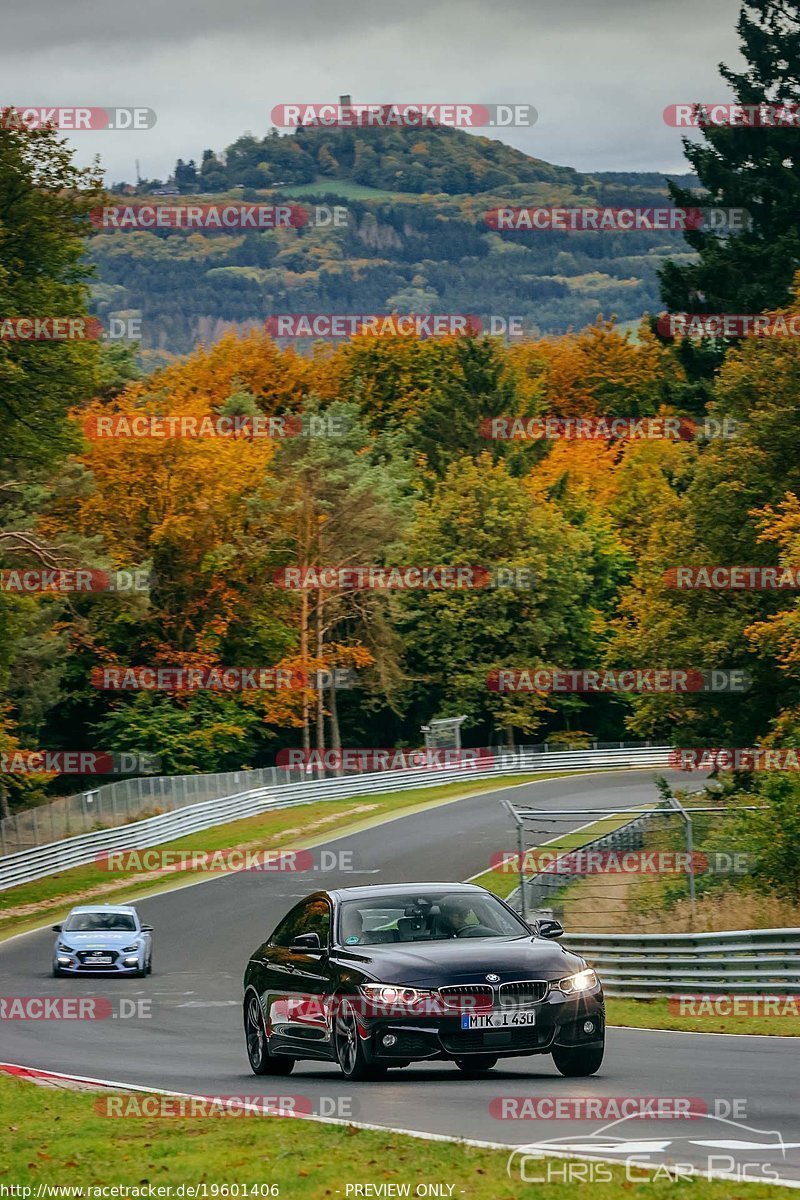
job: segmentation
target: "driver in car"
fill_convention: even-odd
[[[469,903],[459,896],[443,897],[439,904],[439,913],[436,920],[435,932],[438,937],[456,937],[459,931],[467,925],[472,911]]]
[[[498,931],[489,928],[478,921],[468,900],[459,895],[451,895],[442,898],[439,904],[439,913],[435,919],[434,936],[441,937],[490,936]]]

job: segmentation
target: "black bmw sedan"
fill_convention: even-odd
[[[451,1060],[469,1076],[491,1069],[500,1058],[550,1053],[562,1075],[589,1076],[599,1069],[604,1054],[605,1018],[602,988],[595,972],[579,957],[550,940],[564,932],[559,923],[539,921],[530,927],[502,900],[475,884],[434,883],[354,887],[315,892],[296,905],[250,958],[244,976],[244,1023],[247,1051],[252,1071],[260,1075],[287,1075],[298,1059],[335,1061],[350,1081],[377,1077],[387,1069],[423,1060]]]

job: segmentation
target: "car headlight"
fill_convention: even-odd
[[[64,952],[73,953],[72,947],[60,941],[57,944],[57,950]]]
[[[362,984],[360,989],[365,996],[377,1003],[389,1006],[396,1004],[413,1004],[438,997],[439,993],[436,989],[422,989],[397,985],[371,984]]]
[[[556,986],[566,995],[570,995],[586,991],[595,987],[598,983],[598,977],[593,969],[588,968],[577,973],[560,980]]]
[[[122,953],[131,953],[136,952],[140,949],[138,942],[126,947],[122,948]]]

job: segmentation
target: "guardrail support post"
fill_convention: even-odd
[[[523,921],[527,921],[524,866],[525,858],[524,833],[523,825],[513,805],[503,799],[502,804],[511,815],[517,826],[518,863],[519,879],[521,914]]]
[[[671,805],[681,816],[685,825],[686,848],[688,857],[688,882],[692,926],[694,929],[696,914],[696,900],[695,877],[693,858],[693,833],[692,820],[687,811],[670,792],[669,798]]]

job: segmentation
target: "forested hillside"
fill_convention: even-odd
[[[315,203],[347,207],[346,224],[202,236],[180,231],[98,232],[89,251],[98,271],[92,302],[99,316],[139,316],[145,361],[153,363],[217,339],[227,328],[254,329],[276,312],[450,312],[521,317],[529,335],[578,329],[601,315],[628,322],[660,309],[656,271],[666,258],[684,253],[679,234],[646,232],[609,234],[545,232],[494,232],[485,221],[486,210],[509,204],[660,205],[667,203],[666,180],[654,174],[619,173],[591,176],[536,160],[500,142],[453,129],[301,129],[292,134],[240,138],[223,153],[204,152],[199,166],[179,159],[171,184],[183,199]],[[160,188],[162,181],[148,180],[136,187],[136,201]],[[177,197],[155,196],[160,204],[174,203]]]

